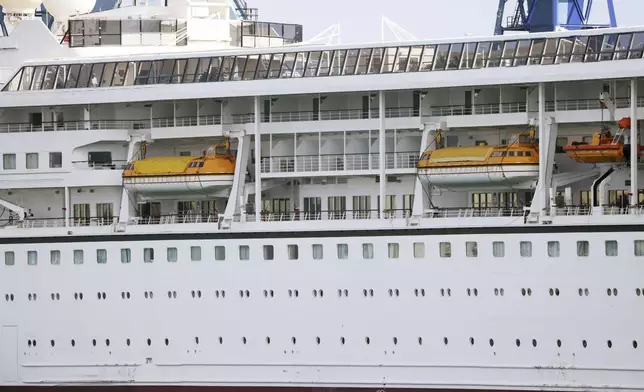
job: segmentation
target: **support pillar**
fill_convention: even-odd
[[[83,108],[83,114],[84,128],[87,130],[91,129],[90,128],[90,107],[91,106],[87,105]]]
[[[549,185],[546,181],[547,179],[546,164],[548,153],[548,147],[546,129],[545,123],[546,119],[545,114],[545,83],[539,83],[538,88],[538,124],[539,146],[539,165],[538,182],[540,186],[544,191],[538,195],[535,192],[535,198],[537,197],[541,198],[538,201],[544,208],[549,205]]]
[[[64,213],[65,227],[69,227],[70,206],[70,191],[69,187],[65,187],[64,190]]]
[[[631,103],[630,112],[631,122],[630,137],[631,143],[630,166],[631,172],[630,176],[631,180],[631,206],[635,207],[639,204],[638,179],[638,164],[639,142],[639,138],[637,126],[638,122],[638,105],[638,91],[637,79],[633,78],[631,81],[631,86],[630,90],[631,94]]]
[[[260,133],[261,117],[261,112],[260,97],[255,95],[254,100],[254,114],[255,116],[254,121],[255,153],[255,214],[256,222],[261,222],[261,210],[262,206],[261,195],[261,137]]]
[[[386,188],[386,144],[385,121],[385,95],[384,91],[380,91],[379,94],[379,168],[380,188],[379,197],[380,201],[379,206],[379,215],[381,219],[385,219],[385,215],[384,213],[386,202],[385,204]]]

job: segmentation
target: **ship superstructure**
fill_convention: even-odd
[[[641,186],[639,118],[642,109],[644,28],[632,27],[393,43],[308,45],[286,25],[253,21],[254,47],[223,46],[220,40],[157,47],[134,54],[121,38],[98,57],[97,48],[73,47],[74,35],[61,46],[41,21],[22,20],[0,43],[13,65],[0,94],[0,220],[0,385],[27,388],[51,386],[86,389],[107,386],[130,388],[307,389],[644,390],[644,335],[639,305],[644,299],[644,190]],[[299,42],[280,46],[257,44],[278,29]],[[24,39],[49,36],[39,57],[17,45]],[[69,22],[99,20],[99,14],[78,15]]]

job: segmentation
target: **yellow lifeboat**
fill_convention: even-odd
[[[590,142],[574,142],[562,148],[572,160],[582,163],[619,163],[628,161],[630,158],[630,145],[624,145],[622,138],[623,130],[631,127],[631,117],[626,117],[617,122],[619,129],[618,134],[614,135],[608,130],[604,130],[594,133]],[[640,155],[643,147],[640,145]]]
[[[126,167],[122,175],[125,189],[139,194],[145,197],[156,199],[174,199],[184,196],[194,200],[216,196],[222,191],[226,191],[232,186],[235,173],[235,158],[227,148],[226,153],[220,154],[214,153],[198,156],[149,157],[130,162]]]
[[[538,147],[531,136],[523,135],[515,135],[509,144],[496,146],[483,145],[459,147],[448,147],[424,152],[419,161],[417,167],[421,180],[439,186],[450,188],[468,188],[501,187],[508,186],[520,189],[531,188],[538,177],[539,160]]]

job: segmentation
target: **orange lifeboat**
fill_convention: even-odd
[[[614,135],[608,130],[594,133],[590,142],[573,142],[569,145],[563,147],[563,149],[572,160],[582,163],[619,163],[627,161],[630,155],[630,145],[625,145],[622,136],[624,129],[629,129],[631,125],[631,121],[630,117],[625,117],[617,122],[619,129],[618,133]],[[642,147],[639,148],[641,153]]]

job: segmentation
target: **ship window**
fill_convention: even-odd
[[[505,255],[505,251],[504,242],[500,241],[494,241],[492,245],[493,245],[493,256],[496,257],[504,257]]]
[[[250,249],[248,245],[240,245],[239,248],[239,260],[249,260],[250,258]]]
[[[83,264],[84,260],[84,254],[83,250],[79,249],[77,249],[73,251],[73,263],[76,264]]]
[[[15,170],[16,168],[16,154],[3,154],[3,169],[6,170]]]
[[[152,248],[144,248],[144,262],[147,263],[152,263],[154,260],[154,249]]]
[[[605,255],[608,256],[618,256],[618,242],[614,240],[608,240],[606,241],[605,242]]]
[[[520,256],[523,257],[532,257],[532,243],[529,241],[521,241],[520,244]]]
[[[38,257],[37,251],[28,251],[27,254],[27,264],[31,266],[37,265],[37,261]]]
[[[364,243],[362,244],[363,252],[363,259],[373,259],[374,257],[374,248],[372,243]]]
[[[215,254],[215,260],[217,261],[221,261],[225,260],[225,246],[215,246],[214,252]]]
[[[313,259],[318,260],[324,259],[323,258],[323,245],[321,244],[313,244],[312,247],[312,253]]]
[[[50,263],[53,265],[60,265],[61,259],[61,254],[60,250],[51,250],[50,253]]]
[[[337,258],[340,259],[348,259],[349,250],[348,248],[348,244],[337,244]]]
[[[580,257],[585,257],[589,256],[589,242],[587,241],[577,241],[577,255]]]
[[[178,258],[178,251],[176,247],[170,247],[172,248],[167,248],[167,261],[170,262],[177,262]]]
[[[49,155],[49,167],[52,168],[61,168],[62,166],[62,153],[60,152],[50,152]]]
[[[5,265],[9,266],[13,266],[15,263],[15,253],[12,251],[6,251],[5,254]]]
[[[640,257],[644,256],[644,240],[635,240],[634,243],[634,255]]]
[[[191,249],[191,261],[201,261],[201,247],[199,246],[192,246]]]
[[[299,257],[299,249],[298,245],[288,245],[287,247],[288,259],[291,260],[297,260]],[[314,252],[315,254],[315,249]]]
[[[97,249],[97,263],[100,264],[106,264],[107,262],[107,250],[105,249]]]
[[[26,153],[26,169],[38,169],[38,153]]]
[[[473,241],[467,241],[466,244],[466,256],[469,257],[477,257],[478,255],[478,251],[477,242]]]
[[[263,259],[266,260],[273,260],[274,258],[274,246],[272,245],[264,245],[263,248]]]
[[[398,259],[399,257],[399,244],[397,243],[388,243],[388,257],[391,259]]]
[[[547,253],[549,257],[559,257],[560,253],[560,245],[559,241],[548,241],[547,244]]]
[[[127,248],[122,248],[121,251],[121,263],[127,264],[131,262],[131,249]]]
[[[415,242],[413,245],[413,252],[414,258],[424,258],[425,256],[425,244],[421,242]]]
[[[451,243],[449,242],[440,242],[439,245],[439,253],[441,258],[450,258],[451,256]]]

